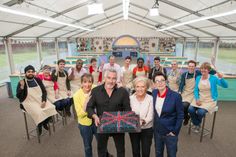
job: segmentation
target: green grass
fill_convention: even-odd
[[[218,58],[217,57],[218,61],[221,60],[223,60],[227,62],[228,63],[236,64],[236,49],[222,48],[219,49]],[[212,53],[212,49],[210,48],[199,48],[198,56],[199,54],[199,56],[203,56],[209,58],[210,58]],[[190,48],[192,49],[186,49],[186,53],[194,53],[195,49],[193,48],[194,49]]]
[[[30,60],[34,60],[36,59],[37,61],[38,56],[37,52],[32,50],[28,50],[30,51],[27,51],[15,53],[13,55],[14,64],[18,64],[18,65],[22,63],[23,62],[25,62]],[[8,67],[8,63],[7,58],[5,54],[0,54],[0,67]],[[42,57],[49,55],[52,55],[48,53],[50,52],[42,52]]]

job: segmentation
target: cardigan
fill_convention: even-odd
[[[213,100],[216,101],[218,97],[217,86],[218,85],[224,88],[228,88],[228,83],[224,80],[226,79],[222,78],[221,79],[215,76],[210,74],[209,80],[211,89],[211,95]],[[196,100],[199,100],[200,96],[199,98],[199,90],[198,86],[201,79],[201,76],[198,76],[196,79],[196,81],[194,91],[194,96]]]
[[[147,94],[146,95],[143,101],[141,102],[138,101],[135,94],[134,93],[131,97],[130,95],[130,103],[132,111],[133,111],[137,114],[139,115],[140,119],[141,119],[145,120],[146,124],[140,127],[143,129],[151,128],[153,125],[153,100],[152,96],[151,96]]]
[[[181,80],[179,85],[179,89],[178,92],[182,93],[185,85],[185,80],[188,79],[189,79],[193,78],[194,74],[194,73],[190,73],[187,71],[188,72],[184,72],[181,76]],[[199,70],[195,70],[195,79],[195,81],[197,77],[200,76],[201,76],[201,72]],[[211,69],[209,73],[210,74],[214,75],[215,73],[216,75],[216,71],[213,69]],[[187,78],[186,77],[187,74]]]
[[[92,124],[92,119],[90,118],[88,118],[88,114],[85,110],[84,112],[84,103],[86,99],[86,97],[85,93],[84,93],[82,88],[80,88],[73,96],[74,105],[77,115],[78,119],[78,123],[82,125],[89,126]],[[94,87],[93,85],[92,88]]]

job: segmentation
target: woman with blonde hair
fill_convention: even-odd
[[[224,79],[222,74],[218,72],[217,71],[217,76],[209,74],[211,67],[210,63],[206,62],[205,62],[200,66],[201,74],[203,75],[197,76],[194,91],[194,96],[195,100],[190,106],[188,110],[190,114],[191,120],[195,127],[194,130],[195,132],[199,132],[202,119],[205,115],[208,112],[212,112],[216,106],[217,104],[218,93],[217,92],[217,85],[218,85],[224,88],[227,88],[228,86],[227,82]]]
[[[153,128],[153,100],[152,96],[147,94],[147,91],[149,87],[149,81],[147,77],[139,76],[133,81],[135,90],[135,93],[131,96],[130,97],[130,104],[132,109],[140,118],[141,132],[137,133],[130,133],[130,138],[131,140],[133,157],[140,157],[140,151],[141,150],[142,157],[149,157],[150,155],[150,148],[152,143],[153,131],[152,126]],[[141,149],[140,149],[140,145],[141,145]]]
[[[96,128],[96,127],[92,120],[93,119],[88,118],[86,110],[87,103],[89,99],[90,94],[94,80],[93,81],[93,76],[90,74],[89,74],[86,73],[81,76],[81,88],[77,90],[73,96],[73,98],[74,104],[78,119],[78,126],[80,130],[80,134],[81,134],[83,140],[85,153],[85,157],[91,157],[93,156],[92,152],[92,144],[93,136],[97,137]]]

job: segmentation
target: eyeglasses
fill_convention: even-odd
[[[156,83],[162,84],[167,81],[163,80],[155,80],[155,84]]]

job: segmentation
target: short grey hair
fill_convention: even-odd
[[[105,77],[107,77],[108,73],[116,73],[117,76],[117,71],[115,69],[111,68],[110,68],[106,70],[104,76]]]
[[[147,88],[148,89],[149,89],[150,83],[149,79],[147,77],[141,76],[136,77],[133,81],[133,86],[135,87],[138,82],[144,82]]]
[[[171,64],[173,63],[177,63],[175,64],[178,65],[178,61],[177,60],[173,60],[172,59]]]

